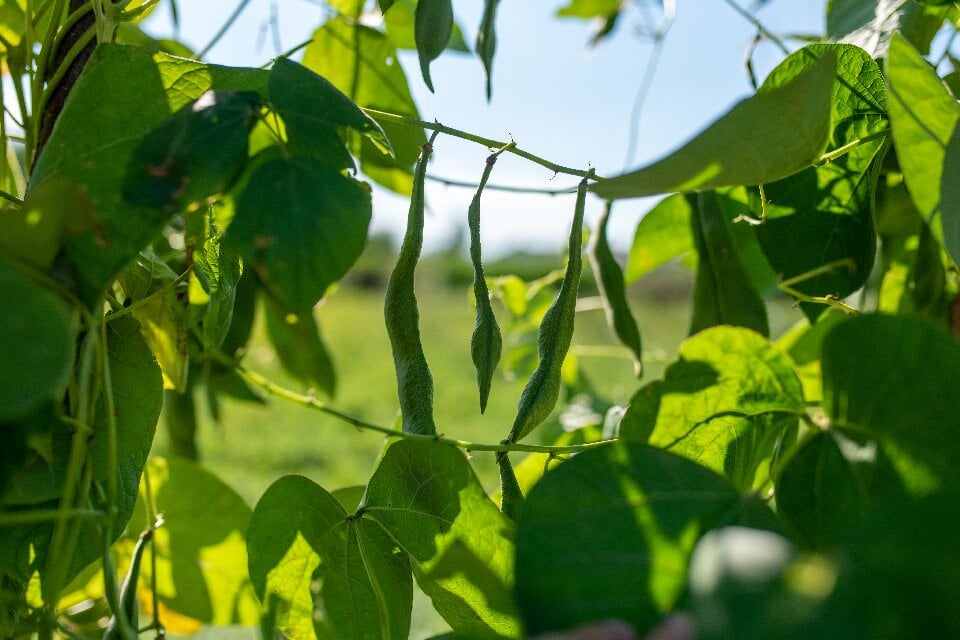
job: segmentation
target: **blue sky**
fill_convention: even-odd
[[[588,22],[553,17],[563,0],[502,0],[498,14],[498,46],[494,69],[492,102],[485,102],[483,69],[475,56],[447,52],[431,66],[436,94],[429,93],[420,77],[415,54],[401,56],[422,117],[499,140],[513,137],[521,147],[560,164],[576,167],[594,166],[601,175],[613,175],[623,168],[634,96],[651,52],[651,44],[633,33],[641,18],[636,13],[622,22],[615,34],[595,50],[587,47],[591,27]],[[744,53],[756,30],[723,0],[678,0],[677,17],[668,35],[641,119],[636,157],[631,166],[644,164],[675,148],[752,91],[743,68]],[[483,237],[486,248],[495,254],[518,248],[561,252],[572,215],[573,198],[487,192],[483,201]],[[305,40],[324,19],[323,3],[316,0],[251,0],[240,19],[206,60],[213,62],[258,66],[276,55],[272,34],[264,28],[275,14],[284,48]],[[441,248],[464,226],[472,191],[430,183],[427,193],[429,215],[425,232],[427,250]],[[775,33],[822,33],[825,0],[769,0],[757,15]],[[437,142],[430,172],[454,179],[478,180],[487,150],[477,145],[442,136]],[[237,4],[236,0],[180,1],[181,38],[199,50]],[[490,182],[546,188],[572,186],[575,179],[553,175],[543,168],[514,157],[502,157]],[[618,203],[611,224],[611,241],[622,250],[629,245],[636,222],[656,201],[638,200]],[[407,202],[379,190],[374,195],[374,229],[399,233],[404,225]],[[482,6],[479,0],[454,0],[455,10],[468,42],[473,44]],[[782,54],[767,42],[759,46],[754,63],[760,80],[777,63]],[[171,26],[164,5],[150,18],[146,29],[157,36],[169,33]],[[588,205],[587,220],[595,219],[601,204],[595,200]]]

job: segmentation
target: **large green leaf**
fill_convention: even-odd
[[[319,327],[312,312],[306,311],[297,314],[289,313],[267,297],[263,306],[266,323],[267,333],[281,363],[286,370],[308,386],[316,389],[329,396],[336,395],[336,374],[333,362],[320,333]]]
[[[632,442],[646,443],[678,453],[729,477],[735,484],[746,490],[767,480],[769,473],[764,466],[771,458],[778,438],[797,421],[804,408],[802,389],[791,362],[762,336],[747,329],[732,327],[715,327],[694,336],[680,345],[679,360],[667,368],[663,379],[645,386],[634,395],[620,426],[622,439]]]
[[[856,145],[837,158],[766,186],[765,223],[757,227],[757,235],[764,252],[775,272],[786,280],[817,270],[826,271],[795,284],[795,288],[808,295],[843,297],[862,287],[872,270],[876,248],[876,236],[873,223],[874,193],[877,177],[877,160],[887,128],[886,101],[882,75],[878,66],[862,49],[849,45],[811,45],[789,57],[771,73],[761,90],[772,90],[788,86],[801,74],[816,66],[824,56],[837,59],[836,76],[832,94],[832,126],[828,151]],[[820,305],[804,309],[814,317],[825,308]]]
[[[243,624],[256,625],[259,619],[259,608],[248,577],[245,538],[252,510],[237,493],[209,471],[187,460],[153,458],[143,472],[149,476],[150,487],[142,486],[136,510],[127,532],[134,538],[146,521],[145,501],[153,499],[156,508],[163,516],[163,525],[155,531],[153,544],[141,567],[142,585],[152,585],[152,567],[156,566],[156,594],[165,610],[178,614],[165,621],[169,631],[194,632],[201,623],[215,625]],[[150,552],[156,554],[155,560],[149,557]]]
[[[828,38],[854,44],[864,48],[872,57],[881,58],[887,51],[893,33],[901,33],[925,54],[929,53],[930,44],[943,22],[947,10],[925,5],[940,5],[953,4],[948,0],[905,2],[898,0],[828,0],[826,14],[826,32]]]
[[[262,98],[254,92],[210,91],[184,106],[149,132],[137,146],[130,157],[122,188],[124,202],[132,207],[143,206],[173,215],[213,195],[226,192],[239,175],[247,161],[249,134],[257,120]]]
[[[285,476],[271,485],[256,506],[248,532],[249,573],[251,581],[264,609],[284,636],[293,640],[312,640],[316,638],[406,638],[409,632],[412,601],[412,580],[407,557],[395,551],[396,545],[379,525],[367,519],[350,517],[335,497],[308,479],[298,476]],[[319,593],[315,593],[313,583],[320,582]]]
[[[830,132],[830,102],[837,60],[831,55],[823,55],[811,68],[782,86],[763,90],[740,103],[679,150],[647,167],[596,183],[591,189],[603,198],[610,199],[646,196],[677,191],[703,190],[726,186],[763,184],[786,177],[813,164],[824,151]]]
[[[903,37],[896,35],[891,40],[886,67],[890,105],[890,117],[897,153],[907,186],[914,202],[955,264],[960,264],[960,181],[956,180],[960,172],[960,104],[953,98],[932,67]]]
[[[720,203],[720,196],[715,192],[702,192],[690,198],[696,201],[696,209],[691,222],[698,255],[698,265],[693,300],[693,310],[690,333],[694,334],[713,326],[724,325],[742,326],[756,331],[764,335],[770,334],[765,305],[753,285],[735,245],[732,233]]]
[[[4,301],[0,314],[0,422],[25,417],[46,401],[63,391],[72,366],[76,331],[69,309],[56,295],[0,261],[0,300]]]
[[[862,437],[877,439],[911,490],[922,491],[938,486],[945,478],[955,477],[960,467],[960,432],[958,428],[957,409],[960,405],[960,390],[954,382],[960,375],[960,344],[937,326],[906,317],[874,315],[856,317],[838,325],[824,340],[822,362],[825,407],[832,423]]]
[[[512,524],[488,498],[464,455],[456,449],[427,441],[401,440],[388,448],[370,482],[361,512],[380,524],[410,557],[420,587],[432,598],[434,606],[454,630],[468,637],[521,636],[512,593],[513,561]]]
[[[288,307],[298,311],[309,311],[333,283],[337,282],[351,267],[362,251],[371,215],[371,195],[367,186],[330,168],[317,159],[308,157],[280,157],[268,161],[255,171],[238,197],[236,215],[224,235],[224,243],[239,254],[268,290]]]
[[[630,250],[624,279],[629,283],[634,282],[674,259],[680,257],[684,257],[694,251],[695,247],[691,224],[694,209],[689,199],[681,194],[676,194],[663,199],[641,219],[637,226]]]
[[[303,64],[324,77],[359,106],[419,119],[419,113],[410,93],[407,78],[401,65],[397,63],[397,51],[387,36],[381,32],[359,24],[353,24],[342,18],[336,18],[327,22],[313,34],[313,39],[304,54]],[[366,138],[362,138],[351,145],[355,155],[359,157],[362,172],[380,185],[404,195],[410,195],[412,188],[412,168],[426,139],[423,129],[382,121],[378,121],[394,149],[394,157],[385,154]]]
[[[689,557],[700,535],[737,511],[740,495],[728,482],[711,471],[671,453],[648,447],[618,443],[581,453],[546,475],[530,492],[522,510],[517,531],[516,594],[527,632],[531,635],[613,618],[628,621],[642,635],[676,604],[684,585]]]
[[[304,155],[315,155],[314,149],[343,148],[336,129],[349,127],[367,136],[386,152],[390,151],[389,142],[379,125],[362,111],[346,96],[327,80],[301,65],[284,58],[279,58],[271,70],[268,84],[271,105],[283,119],[289,144],[296,153]],[[334,165],[342,165],[342,159],[338,162],[335,158]],[[347,155],[347,166],[353,166]]]
[[[776,480],[777,511],[780,518],[789,524],[794,532],[805,545],[820,549],[828,549],[881,498],[887,498],[901,489],[902,484],[890,461],[874,440],[857,441],[840,429],[812,433],[786,460]]]
[[[78,272],[79,286],[85,298],[91,301],[109,280],[134,256],[159,234],[169,217],[168,211],[143,205],[131,206],[122,195],[128,159],[147,134],[175,112],[211,89],[266,92],[267,71],[213,66],[121,45],[99,45],[72,91],[48,143],[38,160],[27,193],[54,178],[82,193],[97,216],[93,221],[84,220],[65,235],[67,253]],[[61,218],[68,227],[73,223],[72,202],[64,202],[65,212]]]

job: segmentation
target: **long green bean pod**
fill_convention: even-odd
[[[471,341],[471,350],[472,358],[477,374],[481,414],[485,411],[491,386],[492,377],[501,356],[502,342],[501,332],[491,305],[489,292],[486,284],[481,255],[480,222],[480,201],[482,192],[489,178],[498,155],[496,152],[488,157],[476,192],[468,210],[468,223],[471,241],[470,252],[474,273],[473,285],[476,303],[476,322]]]
[[[604,308],[608,325],[616,337],[632,352],[634,363],[635,374],[639,377],[642,372],[642,341],[638,326],[630,310],[626,294],[624,275],[611,250],[607,236],[608,222],[613,203],[608,201],[592,235],[588,252]]]
[[[142,558],[148,542],[153,538],[153,529],[148,529],[142,532],[134,549],[130,566],[120,589],[119,604],[120,609],[130,628],[135,631],[138,625],[138,608],[136,593]],[[121,630],[122,626],[119,621],[119,616],[115,613],[111,619],[102,640],[128,640]]]
[[[558,296],[543,317],[538,334],[538,346],[539,364],[522,392],[515,421],[508,438],[509,442],[516,442],[524,437],[547,418],[555,406],[560,393],[562,364],[572,342],[577,299],[582,268],[582,228],[589,174],[578,185],[575,210],[569,241],[567,266]]]
[[[391,274],[386,291],[384,313],[395,365],[403,432],[436,435],[436,429],[433,416],[433,379],[422,348],[419,326],[419,315],[414,286],[416,266],[422,250],[424,218],[424,186],[427,164],[437,132],[433,133],[429,141],[421,147],[420,155],[414,173],[413,188],[408,216],[407,228],[395,268]]]

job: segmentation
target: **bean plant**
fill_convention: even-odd
[[[159,0],[8,0],[0,3],[0,56],[5,71],[0,230],[0,638],[157,638],[219,628],[294,640],[410,637],[414,591],[422,592],[456,638],[525,638],[601,624],[642,637],[656,630],[686,638],[960,638],[960,273],[960,64],[953,46],[960,24],[959,4],[941,0],[829,0],[823,35],[781,39],[735,1],[726,1],[782,52],[781,61],[754,91],[676,151],[647,166],[612,176],[556,164],[506,140],[490,140],[419,113],[396,50],[415,49],[427,88],[432,61],[464,43],[450,0],[335,0],[309,40],[258,69],[207,64],[180,42],[150,38],[137,24]],[[566,265],[556,277],[529,284],[521,298],[548,298],[532,319],[536,353],[513,423],[484,443],[458,439],[456,417],[433,413],[434,380],[422,345],[416,283],[423,236],[427,161],[441,164],[450,137],[477,143],[479,180],[467,217],[477,321],[470,343],[480,412],[498,399],[494,377],[506,348],[499,323],[513,322],[490,297],[506,295],[485,273],[479,228],[497,157],[510,153],[576,179]],[[252,509],[211,471],[196,463],[196,399],[257,398],[305,406],[384,437],[383,449],[365,487],[323,487],[302,476],[278,477]],[[315,308],[349,272],[364,248],[372,213],[371,182],[410,198],[406,232],[383,299],[396,376],[398,424],[381,425],[337,408],[331,350],[319,335]],[[584,264],[593,271],[611,330],[636,365],[636,393],[598,424],[553,438],[541,427],[574,392],[569,357]],[[625,288],[681,255],[696,266],[689,333],[659,380],[644,374],[645,349]],[[609,38],[634,5],[669,14],[675,3],[571,0],[558,13],[598,23],[595,41]],[[244,361],[257,312],[283,365],[314,392],[303,394],[251,370]],[[622,199],[663,196],[637,225],[625,269],[611,248],[608,223]],[[485,0],[474,47],[494,91],[498,0]],[[803,319],[783,335],[770,335],[769,302],[792,297]],[[498,463],[502,490],[488,496],[472,466],[483,455]],[[150,456],[162,406],[166,408],[174,457]],[[600,198],[606,209],[584,243],[587,200]]]

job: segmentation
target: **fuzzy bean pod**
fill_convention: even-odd
[[[481,414],[485,411],[491,386],[492,377],[501,356],[502,342],[501,332],[491,305],[489,292],[486,284],[481,257],[480,222],[480,198],[496,160],[497,154],[488,157],[479,185],[468,211],[468,223],[471,238],[470,253],[474,271],[474,280],[473,285],[476,303],[476,322],[471,341],[471,350],[472,358],[477,374]]]
[[[612,252],[607,239],[608,220],[613,204],[608,201],[593,233],[588,252],[604,308],[608,325],[614,334],[633,354],[635,375],[640,378],[642,371],[642,341],[638,326],[630,310],[626,294],[624,275]]]
[[[561,368],[572,341],[577,299],[582,268],[582,228],[588,179],[584,177],[577,189],[575,212],[569,239],[568,262],[558,296],[543,317],[538,334],[538,348],[539,364],[522,392],[515,421],[508,438],[509,442],[517,442],[528,434],[548,417],[558,401],[561,384]]]
[[[384,313],[395,365],[403,431],[410,433],[436,435],[436,428],[433,416],[433,380],[422,346],[419,327],[419,312],[414,288],[415,270],[422,250],[424,218],[424,186],[427,162],[432,152],[432,144],[438,133],[434,132],[429,141],[422,148],[414,173],[413,188],[408,216],[407,228],[395,268],[391,274],[386,291]]]

